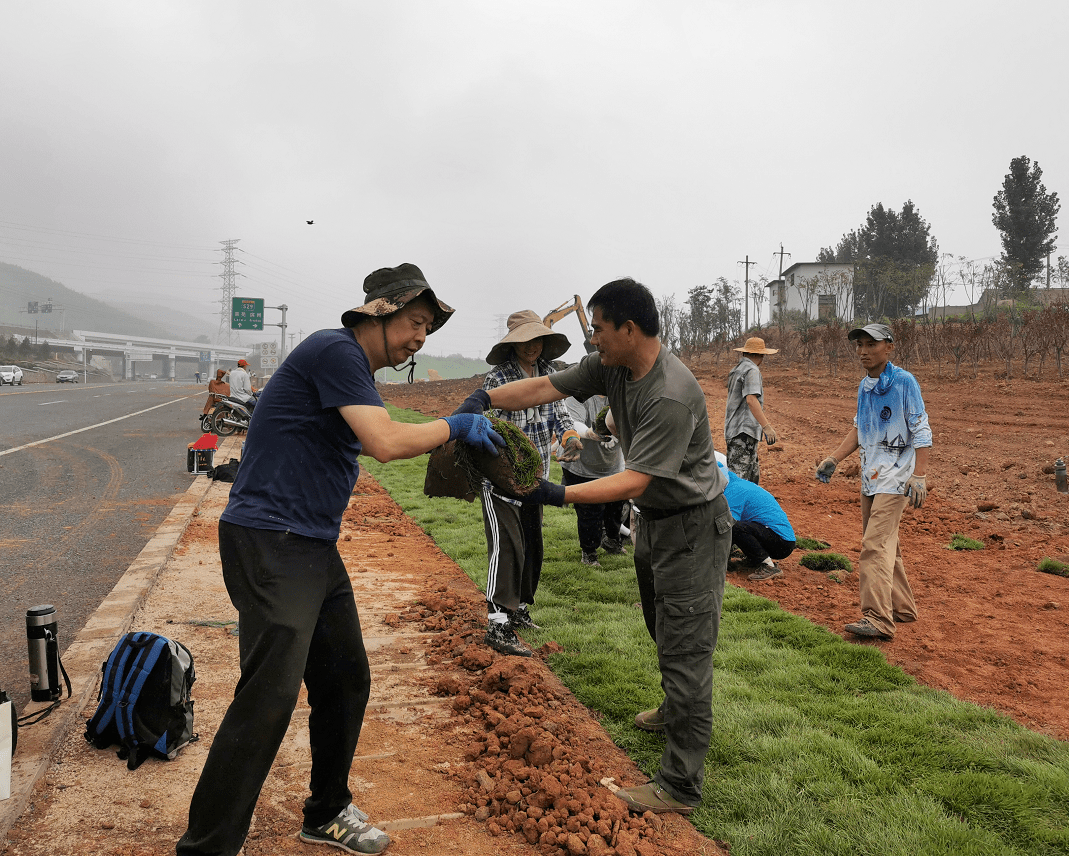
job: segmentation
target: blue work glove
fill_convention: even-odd
[[[540,478],[538,486],[535,490],[524,496],[517,496],[511,497],[524,504],[552,505],[560,508],[565,504],[565,487]]]
[[[448,423],[450,430],[449,440],[459,440],[479,449],[496,457],[499,453],[497,449],[505,447],[505,440],[493,429],[489,420],[481,414],[463,413],[440,418]]]
[[[463,403],[454,410],[452,415],[456,415],[468,413],[481,414],[490,407],[490,397],[486,390],[482,389],[478,389],[467,397]]]

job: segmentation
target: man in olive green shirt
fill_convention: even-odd
[[[664,732],[667,744],[653,782],[616,792],[632,811],[691,813],[701,800],[704,766],[712,731],[712,656],[717,640],[733,520],[723,493],[727,480],[716,464],[704,393],[688,369],[659,342],[659,317],[653,297],[644,285],[627,278],[603,285],[589,301],[596,352],[577,365],[548,377],[524,379],[472,395],[460,410],[491,406],[512,411],[572,396],[581,401],[597,393],[608,397],[625,460],[623,472],[566,487],[543,480],[536,491],[522,501],[546,504],[603,503],[633,498],[638,510],[635,565],[646,627],[656,643],[665,699],[660,707],[636,715],[637,727]]]

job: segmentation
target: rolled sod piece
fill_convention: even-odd
[[[592,429],[598,434],[602,436],[612,436],[607,425],[607,415],[611,409],[607,404],[598,412]]]
[[[506,445],[496,457],[463,443],[451,441],[435,449],[430,455],[424,489],[425,495],[433,497],[445,496],[472,501],[479,492],[484,477],[505,495],[520,496],[528,494],[536,488],[543,475],[541,455],[524,433],[512,423],[496,417],[489,417],[494,429],[503,437]]]

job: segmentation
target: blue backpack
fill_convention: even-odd
[[[127,634],[116,646],[102,667],[103,678],[98,699],[98,708],[86,727],[85,739],[99,749],[118,744],[118,757],[127,760],[128,769],[135,770],[150,754],[171,761],[179,750],[198,737],[193,732],[193,702],[190,696],[195,677],[192,655],[182,643],[148,632],[133,632]]]

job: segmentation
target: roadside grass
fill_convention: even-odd
[[[1069,853],[1069,745],[1026,729],[1004,716],[918,684],[871,646],[852,644],[773,603],[728,584],[714,664],[714,730],[707,760],[703,804],[691,819],[703,835],[728,841],[737,856],[794,854],[908,856],[919,854],[1029,855]],[[524,636],[534,646],[555,639],[565,650],[549,659],[552,668],[647,774],[656,771],[664,740],[633,728],[633,715],[662,701],[655,651],[642,619],[631,556],[600,556],[601,569],[580,565],[574,509],[545,509],[545,561],[533,617],[544,629]],[[382,465],[366,459],[361,462],[436,542],[482,588],[486,584],[486,552],[479,504],[422,495],[427,457]],[[427,417],[390,408],[395,418],[421,422]]]

